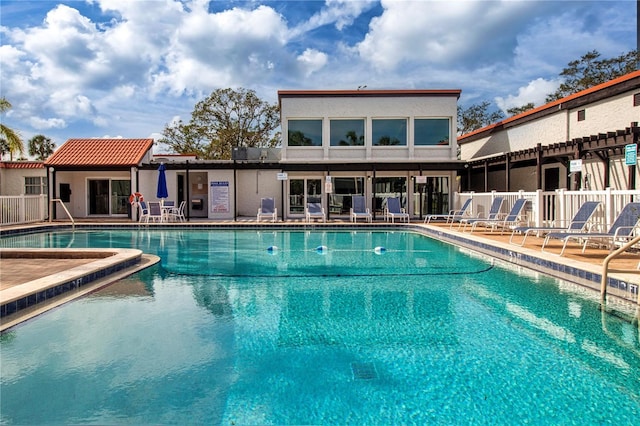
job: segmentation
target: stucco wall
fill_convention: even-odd
[[[23,195],[25,191],[25,177],[46,177],[46,171],[44,168],[38,169],[22,169],[0,168],[0,195],[11,196]]]

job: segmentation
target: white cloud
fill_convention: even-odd
[[[377,0],[373,1],[369,0],[356,1],[350,0],[326,0],[325,6],[319,12],[312,16],[306,21],[296,27],[291,29],[290,37],[294,38],[320,27],[327,25],[334,24],[337,30],[341,31],[353,23],[356,18],[363,12],[368,10],[377,4]]]
[[[41,130],[56,128],[65,128],[67,124],[64,120],[57,118],[53,118],[45,119],[38,117],[31,117],[30,122],[31,125],[34,129]]]
[[[304,70],[304,74],[308,76],[325,66],[327,62],[327,56],[325,53],[312,49],[306,49],[302,54],[298,56],[297,60],[298,62]]]
[[[528,85],[518,89],[517,95],[509,95],[505,97],[496,97],[495,101],[497,105],[502,111],[506,113],[507,109],[524,106],[529,103],[533,103],[536,107],[546,104],[545,99],[547,95],[555,91],[558,87],[560,83],[558,80],[553,80],[549,81],[541,78],[539,78],[528,83]]]
[[[380,69],[392,69],[405,62],[444,64],[451,66],[464,60],[466,56],[485,57],[499,47],[509,46],[516,33],[512,22],[520,20],[529,6],[527,2],[513,2],[507,1],[485,2],[451,1],[422,2],[383,0],[384,13],[370,22],[370,31],[365,38],[357,47],[362,58]]]

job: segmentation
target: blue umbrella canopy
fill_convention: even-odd
[[[165,167],[163,163],[161,163],[158,169],[159,174],[158,176],[158,180],[156,197],[159,199],[163,199],[168,197],[168,192],[167,188],[165,171]]]

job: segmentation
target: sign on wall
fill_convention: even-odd
[[[211,203],[211,212],[216,213],[229,213],[230,209],[229,185],[229,181],[210,181]]]
[[[637,163],[637,144],[628,144],[626,145],[625,146],[625,164],[628,166],[635,166]]]

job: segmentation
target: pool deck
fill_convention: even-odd
[[[33,306],[23,307],[18,312],[3,316],[0,325],[0,332],[25,320],[90,292],[95,291],[125,277],[157,263],[160,258],[132,249],[0,249],[0,304],[4,307],[8,302],[35,297],[70,282],[79,281],[81,277],[94,276],[86,285],[82,284],[51,299],[45,303],[35,302]],[[599,292],[603,261],[609,253],[607,249],[589,248],[583,253],[578,245],[570,244],[563,256],[540,251],[543,238],[532,236],[528,237],[524,246],[509,243],[510,233],[490,232],[485,231],[463,232],[442,223],[424,224],[420,222],[390,224],[382,221],[374,221],[371,225],[361,222],[356,224],[341,220],[310,224],[300,221],[270,223],[266,222],[257,223],[253,217],[234,221],[195,221],[184,224],[150,224],[149,228],[159,227],[170,228],[186,226],[192,228],[201,227],[209,229],[234,228],[261,229],[269,228],[312,229],[357,227],[365,229],[406,228],[509,262],[515,265],[564,279]],[[637,304],[637,293],[640,286],[639,253],[627,252],[610,263],[609,278],[621,283],[624,291],[616,287],[610,294]],[[52,226],[70,230],[69,223],[42,223],[2,228],[4,236],[13,231],[20,232],[24,230],[49,230]],[[76,224],[83,227],[118,227],[129,226],[133,229],[148,229],[126,221],[88,221]],[[559,253],[561,246],[554,242],[548,246],[551,253]]]

